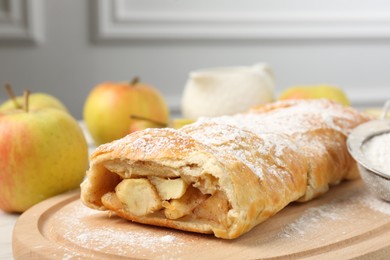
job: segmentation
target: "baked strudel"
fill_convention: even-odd
[[[177,130],[167,128],[159,129],[148,129],[130,134],[121,139],[99,146],[91,156],[90,166],[85,180],[81,186],[81,200],[86,206],[100,210],[108,210],[126,219],[136,222],[202,233],[211,233],[220,238],[231,239],[238,237],[278,212],[292,201],[308,201],[326,192],[331,185],[337,184],[344,179],[353,179],[358,177],[356,164],[347,151],[346,138],[351,129],[370,119],[355,109],[327,100],[291,100],[266,104],[237,115],[211,118],[201,118],[194,123]]]

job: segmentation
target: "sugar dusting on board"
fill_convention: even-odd
[[[284,227],[280,237],[295,237],[295,238],[304,236],[308,230],[312,231],[319,230],[323,230],[323,223],[327,220],[340,220],[346,217],[343,211],[342,213],[339,208],[336,207],[331,204],[325,205],[319,207],[309,208],[298,218]]]
[[[61,225],[56,228],[64,228],[64,238],[74,244],[87,249],[93,249],[93,251],[108,252],[114,249],[117,254],[125,256],[131,256],[138,255],[145,258],[148,255],[142,255],[145,251],[149,254],[158,254],[160,259],[166,258],[165,253],[170,256],[181,253],[182,247],[185,243],[191,242],[191,239],[184,240],[173,231],[167,230],[163,232],[157,232],[152,228],[142,227],[138,229],[122,229],[117,226],[119,222],[123,225],[132,225],[124,220],[114,217],[107,219],[107,226],[94,226],[89,224],[89,221],[97,217],[107,217],[107,213],[105,213],[90,209],[84,206],[79,202],[74,206],[74,215],[70,217],[63,215],[55,216]],[[70,259],[75,256],[70,250],[63,258]]]
[[[390,202],[387,202],[381,199],[380,199],[368,191],[365,191],[359,198],[359,199],[362,203],[363,204],[373,210],[387,215],[390,215]]]
[[[337,222],[342,223],[346,223],[351,221],[351,212],[356,212],[357,208],[364,211],[368,209],[386,215],[390,215],[390,203],[382,200],[376,197],[367,190],[363,189],[357,192],[348,194],[340,198],[334,200],[329,203],[315,207],[312,207],[305,210],[300,216],[284,226],[278,236],[280,238],[307,239],[309,233],[323,231],[327,232],[328,227],[333,225]],[[348,231],[344,231],[339,234],[344,235]]]
[[[293,220],[289,223],[284,226],[278,236],[281,238],[307,239],[308,233],[313,233],[326,230],[326,225],[330,225],[328,224],[331,223],[347,221],[350,217],[351,207],[355,206],[353,202],[352,196],[347,196],[347,198],[337,199],[334,200],[330,203],[314,207],[309,208],[302,212],[297,218]]]
[[[107,213],[90,209],[84,206],[80,201],[76,201],[64,207],[49,218],[49,222],[42,223],[41,228],[49,241],[55,241],[61,250],[51,257],[60,259],[99,258],[103,256],[107,258],[121,256],[133,258],[152,259],[173,259],[188,258],[198,251],[203,256],[206,256],[204,250],[211,250],[210,255],[216,250],[222,250],[227,257],[230,252],[247,252],[252,252],[251,257],[246,258],[262,258],[264,252],[276,256],[293,253],[297,247],[306,248],[313,248],[343,241],[348,241],[362,234],[380,229],[385,225],[388,227],[390,212],[390,204],[376,198],[358,181],[350,181],[344,187],[335,187],[333,192],[327,194],[315,201],[290,206],[250,232],[241,239],[230,241],[207,236],[136,224],[116,217],[108,218]],[[331,199],[326,199],[329,194]],[[333,232],[328,232],[330,227]],[[280,250],[275,253],[275,249]]]

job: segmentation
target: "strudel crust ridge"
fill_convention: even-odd
[[[253,108],[247,112],[235,115],[201,119],[178,130],[168,128],[158,129],[148,129],[130,134],[123,138],[100,146],[92,153],[86,179],[81,185],[81,200],[86,206],[100,210],[108,210],[126,219],[141,223],[201,233],[213,234],[219,238],[232,239],[238,237],[278,212],[292,201],[307,201],[319,196],[344,179],[354,179],[358,177],[356,163],[348,153],[346,145],[346,137],[352,129],[370,118],[352,108],[327,100],[290,100],[266,104]]]

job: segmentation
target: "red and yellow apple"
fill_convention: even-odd
[[[166,126],[169,121],[169,109],[163,97],[156,88],[141,82],[137,78],[130,82],[108,82],[102,83],[93,88],[85,101],[83,115],[86,126],[90,134],[97,145],[118,139],[136,130],[141,130],[148,127],[159,127]],[[133,116],[143,118],[142,120],[133,118]],[[151,121],[146,123],[142,121]]]
[[[317,99],[324,98],[332,100],[340,103],[346,105],[350,105],[350,101],[344,91],[340,88],[335,86],[327,85],[314,85],[310,86],[296,86],[288,88],[282,92],[278,99],[280,100],[295,99]]]
[[[23,109],[17,108],[0,111],[0,209],[9,212],[23,212],[35,204],[45,199],[71,189],[78,188],[84,177],[88,166],[88,147],[83,132],[75,119],[69,114],[59,109],[48,108],[30,109],[27,104]]]

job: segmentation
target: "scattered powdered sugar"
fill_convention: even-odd
[[[66,233],[65,237],[73,242],[82,246],[89,247],[89,245],[94,245],[93,248],[97,250],[102,250],[111,246],[115,246],[116,250],[122,254],[126,254],[129,250],[129,248],[136,246],[144,248],[153,252],[162,247],[166,247],[170,244],[174,243],[176,239],[175,237],[171,235],[159,236],[150,232],[132,232],[122,231],[114,228],[106,227],[101,227],[98,229],[89,229],[77,231],[80,235],[74,236],[67,234]],[[75,232],[70,232],[71,234]],[[79,233],[80,231],[83,233]]]
[[[327,100],[309,100],[298,102],[295,101],[285,102],[291,106],[282,106],[284,109],[273,109],[272,104],[270,110],[253,110],[249,113],[209,118],[200,118],[196,123],[181,129],[179,131],[187,133],[199,142],[213,148],[213,152],[223,157],[227,157],[228,154],[243,162],[258,176],[262,179],[263,173],[260,166],[264,164],[255,158],[257,153],[264,155],[271,155],[275,161],[282,163],[281,157],[287,153],[301,152],[301,148],[308,145],[313,148],[306,152],[316,153],[311,156],[319,156],[327,151],[324,144],[315,139],[307,140],[302,133],[319,129],[333,129],[346,135],[354,125],[358,116],[357,112],[341,105],[332,103]],[[267,167],[271,171],[274,169]],[[284,151],[287,147],[288,152]]]
[[[390,202],[385,201],[375,196],[368,191],[366,191],[360,196],[359,201],[360,201],[366,206],[375,211],[380,212],[387,215],[390,215]]]
[[[252,147],[249,147],[245,140],[250,140],[252,133],[224,124],[203,124],[199,123],[189,128],[186,129],[187,133],[193,138],[207,147],[216,157],[222,161],[231,158],[238,159],[248,166],[255,174],[261,177],[263,175],[261,167],[256,167],[253,163],[255,158],[253,153],[251,153]]]
[[[251,110],[253,114],[261,113],[267,122],[264,126],[265,128],[269,127],[273,130],[280,131],[287,134],[293,134],[307,131],[308,129],[313,130],[316,128],[327,128],[334,129],[343,133],[347,134],[351,128],[355,127],[357,117],[359,117],[359,113],[351,107],[346,107],[340,104],[323,99],[317,100],[292,100],[279,102],[266,105],[263,108]],[[280,106],[284,109],[275,109]]]
[[[333,200],[325,204],[318,206],[309,208],[303,211],[300,216],[283,227],[281,232],[278,235],[279,238],[297,238],[306,239],[309,233],[323,232],[328,227],[334,226],[336,222],[341,223],[341,226],[350,226],[354,229],[356,223],[358,225],[362,213],[364,212],[366,218],[379,218],[376,212],[387,215],[390,215],[390,202],[387,202],[376,197],[365,188],[353,190],[339,198]],[[347,231],[341,231],[344,235]]]
[[[173,242],[177,239],[173,236],[171,235],[166,235],[162,237],[161,236],[160,241],[163,242],[167,243],[169,242]]]
[[[323,230],[324,226],[324,222],[331,220],[338,220],[342,219],[344,214],[340,208],[332,204],[323,205],[318,207],[310,208],[304,211],[302,215],[298,218],[284,227],[281,234],[278,235],[281,237],[302,237],[306,235],[307,231]]]
[[[51,230],[55,236],[57,232],[62,233],[63,238],[75,245],[95,251],[104,252],[112,252],[113,249],[116,255],[130,256],[148,254],[159,253],[160,257],[164,257],[164,252],[170,255],[180,254],[181,248],[184,244],[184,240],[176,235],[173,231],[164,230],[157,232],[156,229],[137,226],[139,224],[132,224],[122,219],[113,217],[107,221],[107,213],[94,210],[81,205],[76,203],[71,210],[73,214],[59,215],[56,216],[56,220],[61,226],[57,225],[55,230]],[[102,225],[97,224],[91,225],[91,221],[98,221]],[[106,225],[102,223],[107,223],[111,222],[111,225]],[[71,258],[71,252],[69,252],[68,257]],[[187,239],[186,242],[191,241]]]
[[[216,120],[208,121],[200,121],[195,124],[185,128],[182,130],[196,140],[204,145],[220,160],[225,160],[234,159],[242,162],[256,174],[259,178],[263,178],[263,167],[268,166],[269,172],[275,172],[273,162],[264,160],[262,155],[268,155],[272,154],[275,161],[279,166],[286,167],[284,160],[279,159],[282,156],[287,157],[287,153],[283,153],[286,148],[294,155],[298,150],[292,139],[285,135],[272,133],[268,133],[256,134],[247,127],[248,123],[242,124],[240,128],[231,123],[234,122],[234,118],[230,118],[230,122],[230,124]]]
[[[386,174],[390,175],[390,133],[387,133],[375,136],[368,141],[364,144],[363,149],[364,153],[367,158],[373,165],[377,169]]]
[[[85,248],[93,255],[98,252],[106,253],[115,256],[125,256],[135,258],[151,258],[168,259],[179,258],[186,254],[188,248],[201,244],[208,246],[214,245],[218,246],[220,241],[193,237],[189,233],[173,232],[169,230],[137,225],[115,217],[108,219],[105,213],[90,209],[78,202],[70,205],[66,212],[54,215],[56,226],[52,227],[53,236],[61,235],[66,240],[79,247]],[[388,224],[388,216],[390,216],[390,204],[375,197],[363,186],[354,186],[348,192],[337,195],[333,200],[325,201],[326,204],[314,205],[308,208],[304,206],[309,204],[300,204],[306,209],[299,213],[295,210],[296,219],[285,219],[281,230],[267,235],[264,239],[275,239],[282,242],[293,241],[308,241],[314,239],[321,239],[321,234],[328,236],[331,228],[332,239],[346,239],[357,235],[356,231],[363,222],[366,228],[372,227],[376,229]],[[67,259],[76,259],[81,256],[70,245],[62,247],[64,252],[62,256],[57,255],[52,257]]]
[[[165,128],[161,129],[157,128],[151,128],[135,132],[113,142],[104,144],[98,147],[95,153],[104,153],[107,151],[111,151],[115,150],[121,158],[125,158],[135,153],[139,155],[142,154],[145,158],[162,154],[166,151],[173,151],[173,153],[181,151],[184,152],[193,149],[194,145],[194,141],[188,136],[172,128]]]

